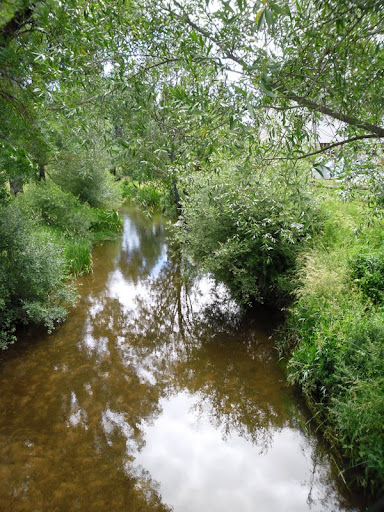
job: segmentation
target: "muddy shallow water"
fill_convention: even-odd
[[[203,276],[187,284],[182,281],[180,256],[168,246],[165,225],[160,218],[149,218],[134,209],[125,209],[124,214],[124,232],[121,239],[98,246],[93,253],[94,273],[80,280],[81,301],[64,325],[54,333],[26,339],[0,356],[0,511],[21,512],[96,512],[107,511],[244,512],[359,511],[364,509],[340,485],[331,469],[326,451],[307,426],[308,417],[288,386],[269,337],[278,321],[270,311],[258,309],[244,319],[224,287]]]

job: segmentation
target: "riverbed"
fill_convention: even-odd
[[[150,217],[135,209],[127,208],[122,211],[125,229],[118,240],[100,245],[93,252],[94,272],[79,280],[80,301],[65,323],[53,333],[28,336],[0,356],[0,510],[12,512],[160,512],[173,510],[177,512],[355,512],[364,510],[358,499],[347,491],[331,465],[327,448],[312,431],[308,414],[286,382],[271,336],[279,321],[279,315],[267,309],[258,309],[244,316],[231,298],[227,290],[207,275],[185,279],[181,256],[168,239],[166,222],[159,216]]]

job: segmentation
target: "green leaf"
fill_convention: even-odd
[[[131,145],[127,142],[124,140],[120,139],[118,142],[120,145],[127,149],[131,149]]]
[[[245,97],[247,97],[247,92],[243,89],[240,87],[235,85],[234,87],[235,91]]]
[[[240,11],[243,11],[245,9],[246,5],[246,0],[237,0],[236,2],[238,7]]]
[[[267,9],[264,10],[265,14],[265,18],[268,25],[272,30],[274,27],[274,19],[271,10]]]
[[[227,10],[233,13],[234,13],[234,11],[232,7],[231,6],[229,1],[224,1],[222,2],[225,8],[225,10]]]
[[[261,78],[261,79],[259,84],[262,91],[268,96],[273,98],[274,96],[275,98],[275,94],[274,92],[266,82],[264,78],[265,77]]]
[[[256,15],[255,22],[256,26],[259,31],[262,27],[265,21],[265,8],[260,8]]]
[[[271,1],[270,3],[269,1],[269,6],[272,12],[273,12],[280,15],[285,15],[289,14],[289,7],[286,3],[283,7],[276,3]]]
[[[248,100],[247,105],[247,109],[250,115],[250,116],[254,121],[255,117],[255,113],[253,107],[253,106]]]

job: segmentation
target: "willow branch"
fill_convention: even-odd
[[[276,83],[275,86],[276,90],[283,96],[310,110],[318,112],[343,122],[349,125],[355,126],[369,132],[378,138],[384,138],[384,128],[361,120],[353,116],[336,111],[329,107],[318,103],[306,97],[300,96],[288,90],[284,90],[283,84]],[[223,53],[225,57],[240,65],[248,74],[252,79],[252,71],[246,61],[242,58],[237,56],[223,45],[220,40],[206,29],[199,26],[196,22],[192,21],[179,2],[174,0],[175,5],[181,10],[182,14],[178,17],[183,20],[191,27],[216,45]]]
[[[33,9],[29,7],[25,7],[25,8],[15,12],[13,16],[4,26],[0,28],[0,39],[6,43],[17,35],[21,28],[30,22],[33,14]],[[1,47],[1,40],[0,45]]]
[[[299,160],[308,158],[328,151],[333,148],[341,146],[357,141],[367,139],[371,139],[373,138],[378,139],[380,138],[373,134],[367,134],[365,135],[357,136],[347,139],[333,143],[325,147],[315,151],[298,156],[292,157],[277,157],[266,159],[267,161],[282,160]]]

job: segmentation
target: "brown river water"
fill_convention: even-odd
[[[181,278],[180,255],[169,247],[164,220],[128,208],[124,210],[124,233],[120,239],[97,246],[93,253],[94,273],[79,280],[81,300],[64,324],[51,335],[29,336],[0,356],[0,512],[164,512],[293,512],[360,511],[365,509],[340,484],[329,462],[326,448],[309,429],[307,413],[287,384],[270,336],[279,319],[267,309],[254,311],[244,318],[224,287],[205,275],[186,284]]]

